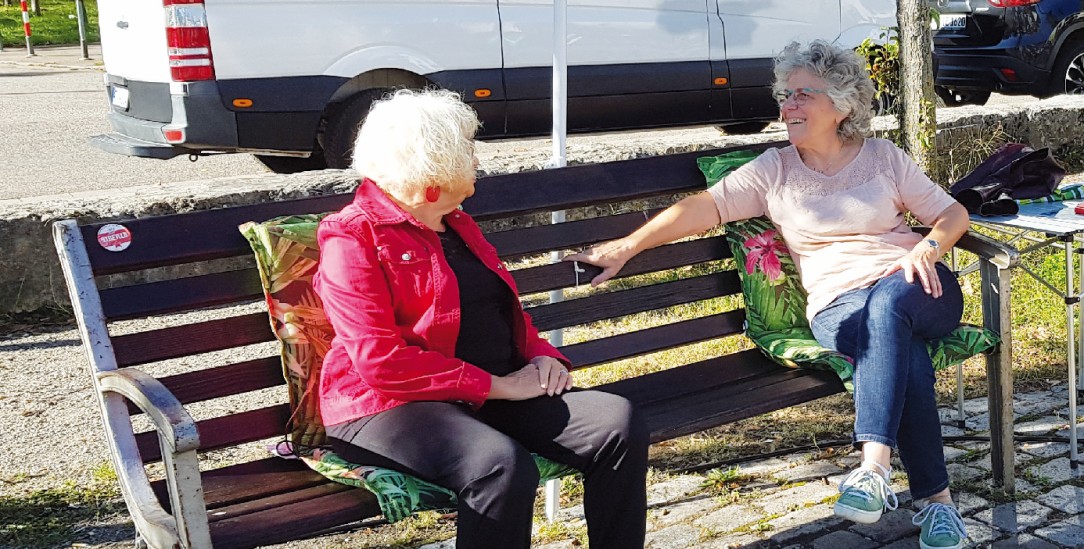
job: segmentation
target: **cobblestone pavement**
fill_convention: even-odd
[[[739,467],[742,479],[734,482],[735,489],[712,490],[703,488],[710,474],[680,475],[649,485],[648,549],[799,548],[825,549],[918,548],[918,528],[910,523],[914,514],[901,465],[896,463],[892,481],[900,500],[899,509],[886,514],[874,525],[862,525],[835,518],[831,512],[839,481],[858,464],[858,453],[845,451],[802,453],[748,462]],[[965,401],[965,428],[958,428],[955,409],[943,409],[946,458],[950,464],[954,495],[970,535],[970,547],[1084,548],[1084,478],[1070,470],[1067,443],[1017,441],[1017,493],[1015,498],[991,498],[989,443],[982,441],[962,441],[955,437],[987,435],[986,398]],[[1068,388],[1064,382],[1047,391],[1019,394],[1014,399],[1017,435],[1038,438],[1065,437],[1068,433]],[[582,528],[584,521],[582,506],[561,510],[558,520],[573,530]],[[572,549],[580,546],[570,539],[541,545],[538,549]],[[453,549],[454,539],[425,546],[421,549]]]

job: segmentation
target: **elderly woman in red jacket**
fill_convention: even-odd
[[[567,358],[540,336],[518,300],[514,281],[471,217],[458,208],[474,192],[476,163],[473,139],[480,123],[472,110],[450,91],[400,91],[374,105],[357,137],[353,166],[363,178],[353,203],[322,221],[318,234],[322,257],[314,283],[337,334],[323,364],[320,386],[321,412],[333,449],[348,460],[400,470],[451,489],[459,495],[457,548],[529,548],[533,505],[539,477],[531,452],[582,470],[585,480],[584,507],[593,549],[644,547],[648,433],[629,402],[619,395],[575,389]]]

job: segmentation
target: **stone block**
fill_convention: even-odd
[[[990,501],[969,492],[956,492],[954,495],[955,502],[958,509],[963,515],[969,515],[976,512],[990,508]]]
[[[991,549],[1058,549],[1060,547],[1040,538],[1027,534],[1020,534],[1018,535],[1011,535],[1007,538],[996,541],[991,545]]]
[[[1011,533],[1018,533],[1035,526],[1042,524],[1053,510],[1036,502],[1026,500],[1002,504],[990,509],[975,514],[974,518],[1001,531]]]
[[[872,549],[881,546],[878,542],[861,536],[852,532],[845,530],[833,532],[817,539],[812,542],[813,549]]]
[[[645,549],[683,549],[700,546],[701,529],[688,524],[679,524],[649,533],[646,537]]]
[[[688,496],[703,491],[702,485],[704,481],[704,477],[693,475],[682,475],[662,482],[650,485],[647,491],[647,501],[649,507],[661,505],[665,503],[682,499]]]
[[[1039,457],[1051,457],[1059,455],[1068,455],[1069,447],[1067,443],[1049,442],[1033,442],[1029,443],[1025,443],[1019,446],[1020,450],[1029,454]]]
[[[655,509],[648,509],[648,523],[650,529],[658,529],[689,521],[691,518],[703,515],[714,508],[710,499],[697,499],[668,505]]]
[[[915,533],[916,528],[911,521],[915,513],[910,509],[900,509],[883,514],[879,521],[871,524],[856,524],[848,529],[864,537],[872,539],[883,544],[894,541]]]
[[[1030,466],[1026,469],[1027,473],[1056,484],[1064,482],[1073,478],[1070,462],[1067,457],[1060,457],[1042,464]]]
[[[1069,515],[1076,515],[1084,512],[1084,488],[1078,486],[1068,485],[1064,485],[1050,491],[1035,498],[1043,504],[1056,510]]]
[[[1040,537],[1047,539],[1061,547],[1068,547],[1079,548],[1084,547],[1084,526],[1067,521],[1062,521],[1035,530],[1034,534]]]
[[[766,515],[773,515],[786,513],[812,505],[820,505],[823,500],[838,494],[838,490],[835,486],[819,482],[811,482],[801,485],[781,490],[757,500],[755,504],[763,510]]]
[[[847,521],[835,516],[830,505],[814,505],[814,506],[802,508],[772,520],[768,523],[771,527],[770,541],[774,544],[785,544],[795,540],[800,540],[823,533],[842,524]]]
[[[760,521],[765,517],[764,513],[747,505],[731,505],[714,511],[694,521],[693,524],[709,532],[721,533],[730,532],[743,526]]]
[[[1066,419],[1055,416],[1045,416],[1036,420],[1016,424],[1014,428],[1016,433],[1028,435],[1043,435],[1059,429],[1065,427],[1066,423]]]
[[[812,482],[842,473],[844,469],[832,463],[825,461],[816,461],[798,465],[792,468],[784,469],[778,471],[772,475],[773,479],[780,480],[787,482],[803,482],[808,481]]]

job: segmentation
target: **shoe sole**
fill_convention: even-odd
[[[924,543],[920,538],[920,549],[961,549],[964,544],[962,539],[960,543],[950,546],[931,546]]]
[[[883,514],[883,510],[871,511],[867,511],[846,506],[836,503],[833,509],[836,516],[858,523],[865,524],[869,524],[877,522]],[[924,548],[922,549],[943,549],[941,548]]]

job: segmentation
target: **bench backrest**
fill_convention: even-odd
[[[237,229],[240,224],[283,215],[337,210],[349,202],[351,195],[337,195],[124,221],[133,237],[129,249],[112,253],[96,243],[102,223],[77,227],[85,247],[85,266],[74,260],[71,269],[86,269],[85,280],[92,274],[100,296],[101,312],[85,311],[84,341],[93,342],[90,352],[95,371],[138,367],[159,379],[184,404],[209,402],[196,413],[201,452],[282,437],[290,416],[284,390],[254,409],[238,409],[235,401],[217,400],[253,391],[271,390],[284,384],[281,364],[265,308],[259,305],[233,308],[224,306],[262,303],[263,295],[256,269],[226,262],[221,271],[188,276],[184,268],[194,265],[204,268],[209,260],[251,259],[251,249]],[[560,224],[498,230],[487,236],[506,260],[572,249],[625,235],[643,223],[649,213],[641,209],[611,213],[620,203],[704,189],[704,182],[695,158],[734,149],[725,149],[481,178],[476,193],[463,207],[480,222],[587,206],[597,207],[599,215]],[[620,274],[624,278],[666,271],[663,275],[612,291],[575,290],[567,301],[534,305],[528,309],[540,331],[573,327],[740,293],[738,277],[732,268],[689,273],[681,267],[719,261],[731,256],[721,234],[660,247],[637,256]],[[745,312],[738,306],[708,314],[694,313],[686,320],[563,346],[563,351],[582,368],[741,333]],[[536,262],[512,271],[523,296],[588,284],[599,269],[589,266],[577,276],[571,264]],[[150,431],[135,435],[144,463],[161,459],[157,435]],[[163,280],[110,287],[109,276],[149,270]],[[179,313],[210,309],[213,319],[194,322]],[[238,360],[241,349],[262,344],[257,357]],[[775,143],[740,147],[762,151]],[[130,414],[139,415],[139,409],[129,405]]]

